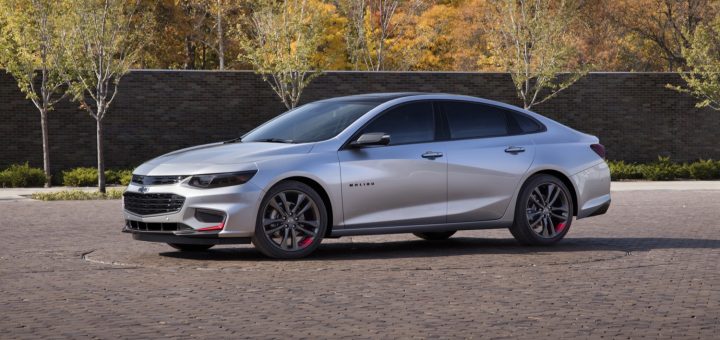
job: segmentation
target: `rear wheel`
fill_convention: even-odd
[[[556,177],[544,173],[530,178],[523,187],[518,197],[513,225],[509,228],[512,234],[520,243],[528,245],[549,245],[562,239],[568,232],[572,222],[573,212],[572,196],[563,182]]]
[[[261,203],[254,234],[252,241],[256,248],[265,255],[273,258],[286,259],[300,258],[309,255],[319,246],[326,231],[328,215],[322,199],[316,191],[304,183],[293,181],[286,181],[278,184],[268,192]]]
[[[215,245],[190,244],[185,244],[169,243],[167,244],[174,248],[181,251],[194,252],[205,251],[209,249]]]
[[[445,240],[449,238],[457,232],[453,230],[453,231],[428,232],[424,232],[412,233],[416,236],[422,239],[427,240],[434,241],[441,240]]]

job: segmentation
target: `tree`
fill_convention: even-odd
[[[320,7],[320,2],[316,0],[286,0],[282,1],[264,0],[259,2],[251,18],[250,33],[241,35],[240,46],[243,51],[239,58],[250,63],[254,68],[272,88],[288,109],[293,109],[298,103],[303,90],[312,80],[320,75],[324,65],[316,63],[316,55],[321,47],[325,30],[321,24],[330,13],[320,10],[327,7]]]
[[[348,27],[346,31],[347,48],[351,63],[356,70],[361,69],[375,71],[394,69],[409,69],[419,57],[422,46],[414,45],[403,45],[398,42],[412,40],[415,30],[411,28],[416,24],[417,18],[422,11],[426,9],[426,0],[342,0],[340,5],[348,21]],[[408,61],[407,57],[412,57]]]
[[[96,134],[98,181],[98,190],[105,193],[105,169],[103,149],[103,120],[117,95],[121,78],[127,73],[137,58],[141,45],[141,32],[148,18],[137,13],[139,1],[131,2],[124,0],[67,0],[69,12],[67,22],[68,29],[65,35],[67,65],[64,70],[64,74],[69,83],[69,88],[74,100],[96,120]]]
[[[144,38],[145,42],[140,61],[140,66],[153,68],[190,69],[216,69],[223,70],[238,66],[239,62],[234,58],[227,58],[238,54],[237,42],[232,39],[236,36],[232,31],[234,27],[248,12],[251,0],[141,0],[142,10],[153,17],[152,23],[155,27],[151,30],[146,30]]]
[[[202,43],[213,50],[217,56],[218,60],[218,69],[223,71],[226,67],[226,58],[228,47],[228,28],[231,22],[230,19],[235,18],[243,12],[240,3],[243,1],[231,0],[202,0],[206,2],[204,7],[212,20],[211,34],[207,34],[208,38],[202,39]]]
[[[680,74],[687,84],[687,88],[679,86],[668,86],[679,91],[691,94],[700,100],[696,105],[698,108],[709,107],[716,110],[720,110],[720,15],[717,15],[711,24],[702,24],[690,35],[688,35],[688,47],[682,48],[682,56],[686,61],[690,71],[686,73],[682,72]]]
[[[183,66],[184,69],[196,69],[197,49],[201,42],[203,32],[208,20],[206,1],[188,0],[175,0],[176,4],[181,10],[182,14],[182,21],[177,23],[185,27],[181,30],[185,33],[184,39],[185,51],[185,60]]]
[[[395,39],[395,44],[391,46],[393,66],[397,69],[404,70],[433,70],[452,69],[454,65],[453,50],[457,48],[456,37],[453,33],[453,22],[458,16],[456,9],[448,5],[439,4],[431,6],[425,10],[416,12],[401,12],[398,21],[403,23],[403,27],[398,29],[404,33]]]
[[[363,60],[368,70],[384,70],[386,66],[387,40],[397,26],[392,24],[393,18],[401,1],[397,0],[378,0],[374,1],[370,0],[369,4],[364,10],[363,26],[364,30],[360,32],[365,38],[365,42],[362,55]]]
[[[225,67],[225,32],[223,18],[225,16],[225,12],[227,8],[227,1],[221,0],[215,0],[213,11],[215,15],[215,28],[217,33],[216,38],[216,45],[212,45],[217,47],[217,51],[219,63],[219,69],[224,71]]]
[[[492,28],[487,32],[491,55],[486,62],[497,66],[502,70],[511,74],[518,95],[523,101],[524,108],[529,109],[552,98],[586,74],[586,67],[582,65],[572,65],[575,53],[567,27],[577,18],[577,9],[573,4],[563,0],[558,1],[540,0],[519,0],[513,1],[495,0],[488,19],[488,27]]]
[[[448,53],[453,63],[444,68],[461,71],[469,71],[478,70],[480,60],[485,60],[489,54],[487,36],[486,22],[485,17],[490,10],[490,6],[487,0],[465,0],[457,4],[455,16],[453,18],[448,31],[443,33],[452,41],[452,48]],[[492,69],[498,68],[493,65]]]
[[[687,65],[681,49],[689,47],[689,37],[700,24],[717,12],[717,1],[713,0],[627,0],[618,2],[616,15],[613,16],[614,25],[625,28],[628,32],[628,48],[641,50],[640,60],[644,61],[647,66],[657,70],[673,70]],[[661,63],[667,65],[662,68]]]
[[[345,36],[346,38],[347,19],[340,14],[337,7],[332,3],[324,1],[313,1],[309,3],[320,15],[317,16],[318,24],[322,29],[318,50],[313,57],[312,64],[324,68],[336,70],[348,69],[348,62]]]
[[[1,0],[0,6],[0,63],[16,80],[20,89],[40,112],[43,150],[43,164],[45,176],[45,187],[51,187],[51,169],[48,130],[48,113],[53,110],[54,105],[66,97],[65,82],[59,72],[62,62],[63,48],[59,41],[58,19],[60,15],[60,8],[54,0]]]

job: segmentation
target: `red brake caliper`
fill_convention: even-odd
[[[306,237],[300,241],[299,244],[300,247],[303,248],[307,246],[311,243],[312,243],[313,238],[311,237]]]

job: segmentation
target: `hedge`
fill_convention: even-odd
[[[720,161],[706,160],[701,160],[690,163],[682,163],[674,162],[666,157],[659,157],[657,161],[650,163],[641,164],[633,163],[626,163],[622,161],[608,161],[611,173],[612,180],[635,180],[640,179],[656,181],[676,180],[683,179],[706,180],[720,179]]]

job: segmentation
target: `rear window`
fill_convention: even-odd
[[[530,133],[537,132],[543,130],[543,126],[539,123],[533,119],[522,113],[516,112],[511,112],[512,116],[517,124],[519,129],[524,133]]]

